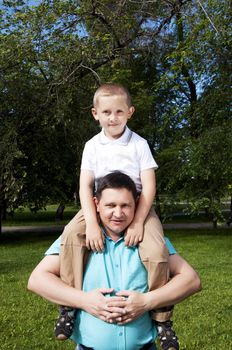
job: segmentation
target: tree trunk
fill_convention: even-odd
[[[65,205],[61,204],[60,204],[57,209],[55,217],[56,220],[61,220],[63,219],[63,215],[65,207]]]
[[[231,195],[230,204],[230,212],[227,222],[228,228],[232,222],[232,197]]]
[[[2,233],[2,204],[0,201],[0,239],[1,241]]]
[[[195,104],[197,101],[197,92],[196,85],[194,82],[186,63],[185,64],[184,59],[182,59],[181,68],[181,72],[188,86],[188,98],[190,103],[189,114],[190,131],[192,136],[195,138],[198,138],[198,122],[195,118],[194,114]],[[180,10],[180,6],[175,7],[176,17],[177,31],[178,43],[181,47],[185,44],[184,33],[183,21],[182,16]]]
[[[213,228],[216,229],[217,229],[217,219],[213,219]]]
[[[6,200],[3,200],[2,205],[2,209],[1,207],[2,213],[2,220],[6,220],[7,218],[7,207]]]

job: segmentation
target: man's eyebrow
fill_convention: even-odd
[[[132,203],[132,201],[127,201],[129,202],[123,202],[119,204],[120,206],[131,205]],[[105,205],[117,205],[117,203],[115,202],[105,202]]]

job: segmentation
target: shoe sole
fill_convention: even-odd
[[[69,339],[64,335],[61,334],[57,336],[56,339],[59,340],[64,340]],[[170,350],[171,350],[171,349],[170,348]],[[175,349],[174,348],[174,350],[175,350]]]

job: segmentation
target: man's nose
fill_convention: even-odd
[[[118,206],[114,208],[114,215],[117,217],[121,217],[122,213],[122,211],[121,207]]]

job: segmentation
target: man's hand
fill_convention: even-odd
[[[104,236],[100,227],[98,224],[92,224],[90,225],[86,225],[86,245],[89,250],[91,249],[93,251],[103,252],[104,250]]]
[[[113,289],[105,288],[100,288],[89,292],[86,292],[84,297],[85,299],[83,310],[92,315],[106,322],[113,323],[116,319],[121,317],[126,311],[121,307],[116,305],[109,308],[109,302],[119,303],[125,301],[125,296],[116,296],[108,297],[105,295],[113,293]]]
[[[126,290],[116,293],[117,296],[124,297],[124,300],[120,301],[113,301],[113,300],[108,303],[108,307],[109,307],[111,311],[111,308],[121,308],[125,311],[124,312],[113,320],[115,322],[120,325],[123,325],[133,321],[139,317],[146,312],[150,310],[149,304],[149,300],[146,293],[140,293],[133,291],[124,291]]]
[[[132,222],[128,227],[124,236],[125,244],[127,246],[135,246],[140,242],[143,240],[144,229],[143,224],[139,223],[136,223],[132,221]]]

